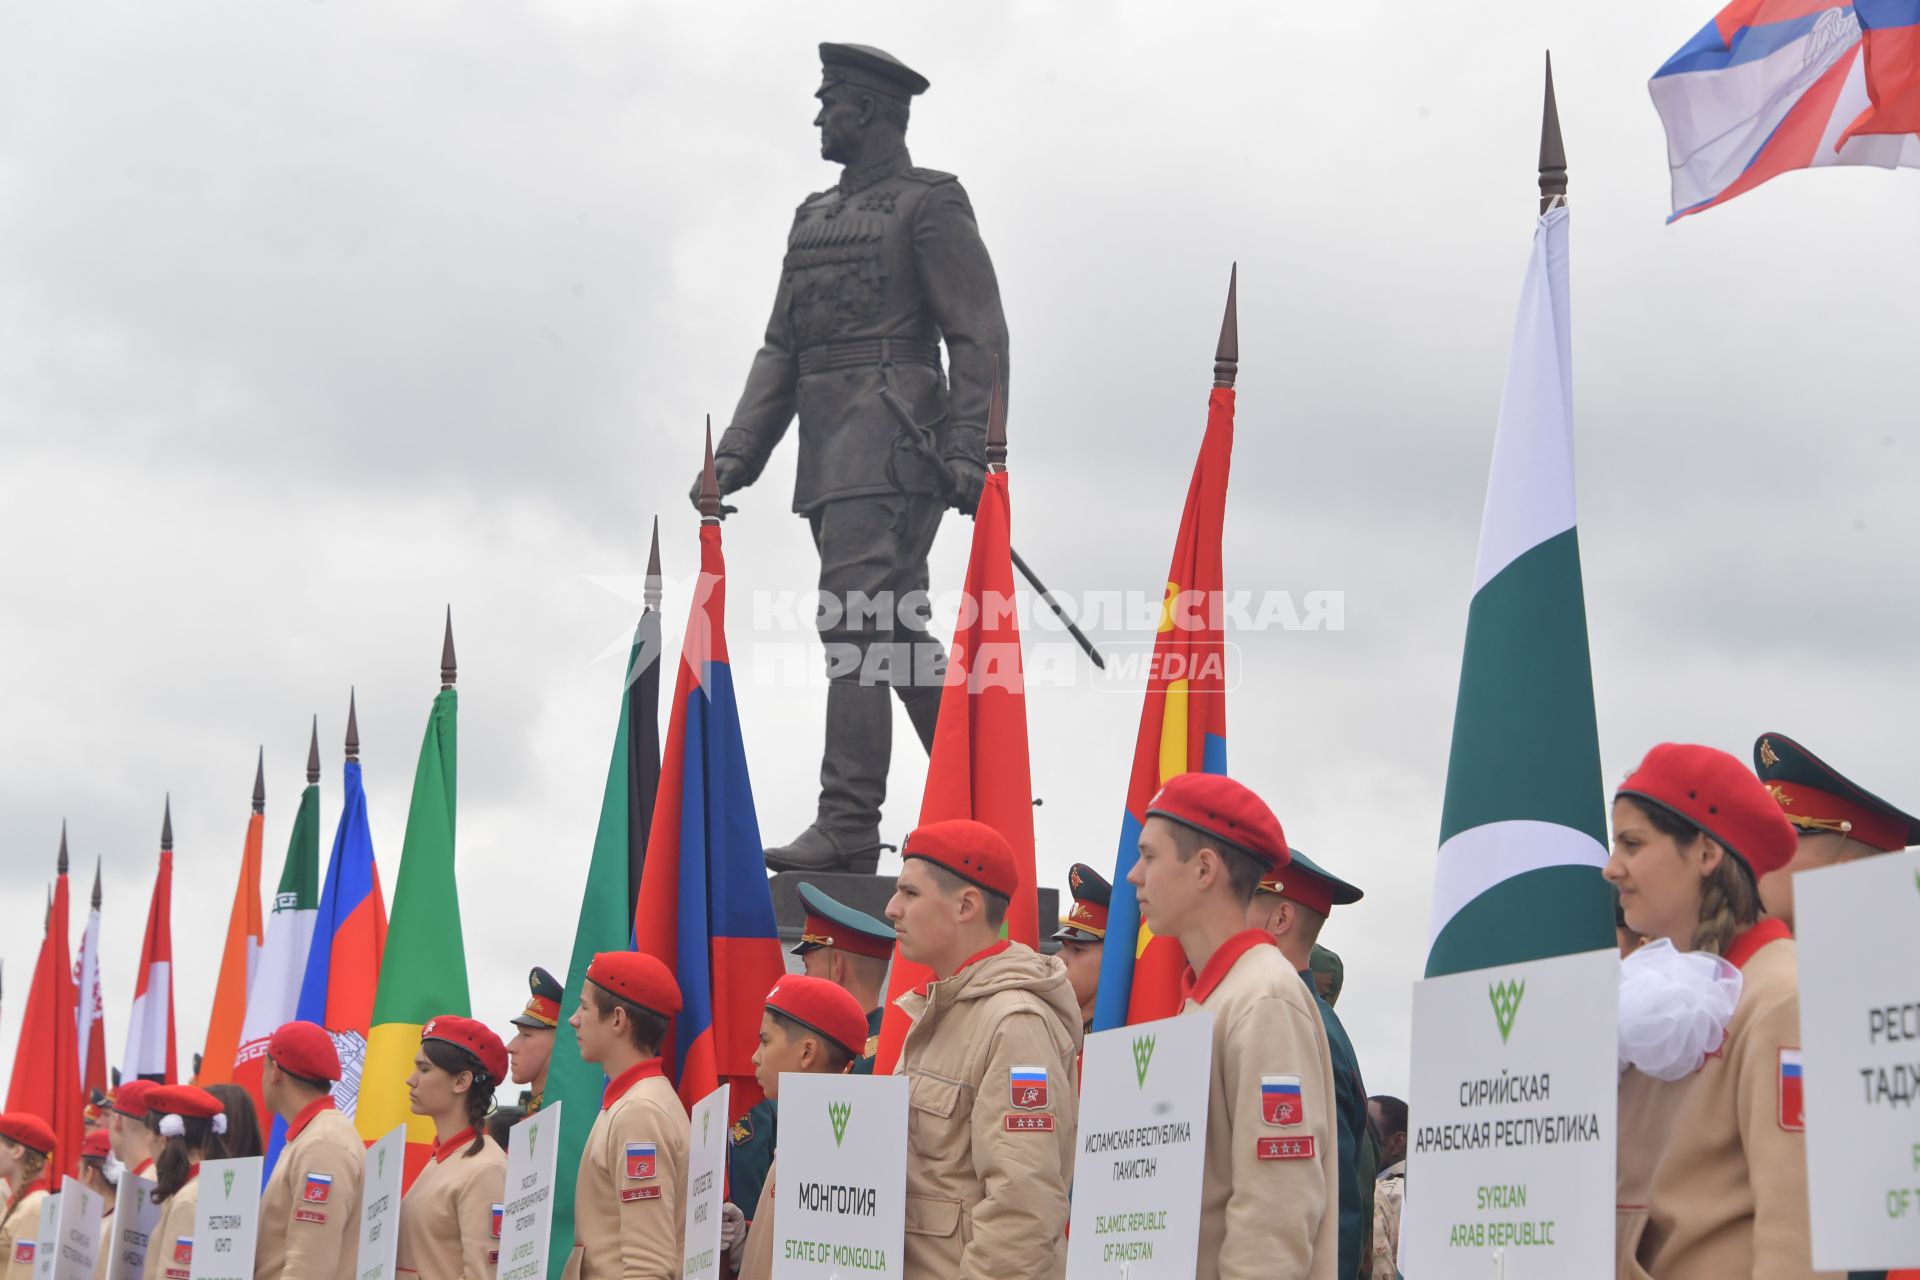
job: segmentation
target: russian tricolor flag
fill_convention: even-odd
[[[1804,1131],[1804,1096],[1801,1051],[1797,1048],[1782,1048],[1779,1052],[1779,1113],[1778,1122],[1783,1130]]]
[[[677,976],[684,1003],[661,1050],[667,1071],[688,1108],[723,1083],[732,1083],[730,1120],[760,1101],[752,1065],[765,995],[785,970],[757,824],[724,629],[725,573],[718,519],[705,519],[699,533],[701,567],[678,667],[671,716],[634,920],[637,949],[660,958]]]

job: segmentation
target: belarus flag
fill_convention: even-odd
[[[174,1007],[171,974],[171,878],[173,855],[169,797],[163,819],[160,858],[140,957],[126,1049],[121,1068],[126,1079],[143,1078],[170,1084],[178,1082],[174,1034]]]

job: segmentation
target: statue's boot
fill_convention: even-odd
[[[907,689],[902,700],[905,709],[920,741],[930,755],[932,749],[941,699],[941,690],[937,687],[928,689],[915,688]]]
[[[880,846],[878,825],[891,753],[891,695],[887,686],[835,681],[829,685],[825,744],[821,768],[821,790],[816,820],[791,843],[765,850],[767,867],[777,871],[842,871],[870,874],[876,871]]]

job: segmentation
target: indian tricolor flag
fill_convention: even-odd
[[[1570,365],[1567,209],[1563,203],[1539,217],[1519,309],[1495,441],[1468,622],[1445,793],[1427,965],[1427,977],[1611,947],[1611,893],[1599,873],[1606,856],[1605,797],[1601,775],[1576,524]]]

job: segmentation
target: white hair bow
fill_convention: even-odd
[[[185,1137],[184,1119],[176,1114],[166,1114],[161,1117],[158,1128],[162,1137]],[[224,1113],[218,1113],[211,1119],[211,1132],[216,1135],[224,1135],[227,1131],[227,1121]]]

